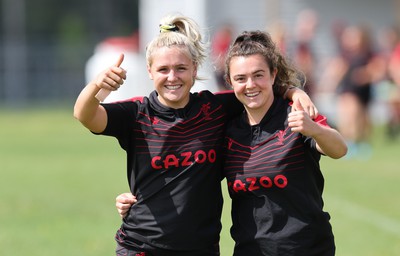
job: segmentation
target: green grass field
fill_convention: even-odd
[[[92,135],[72,118],[72,109],[54,108],[12,111],[0,110],[1,135],[0,140],[0,256],[43,255],[82,255],[87,256],[114,255],[114,235],[121,222],[114,206],[116,195],[128,190],[125,174],[125,161],[124,154],[115,139]],[[377,128],[374,133],[373,154],[370,159],[331,160],[324,158],[321,164],[326,179],[325,200],[325,209],[330,212],[336,240],[338,256],[390,256],[400,255],[400,170],[400,140],[388,142],[385,138],[381,129]],[[221,246],[222,256],[231,256],[233,244],[229,236],[230,218],[230,199],[226,196],[223,219],[224,228],[221,237]]]

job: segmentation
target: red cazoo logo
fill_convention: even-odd
[[[176,167],[189,166],[195,163],[201,164],[206,162],[213,163],[216,161],[216,153],[214,149],[208,150],[210,151],[199,150],[195,152],[191,152],[189,151],[178,154],[169,154],[165,156],[156,156],[152,158],[151,164],[153,168],[157,170],[162,169],[167,169],[171,167]]]
[[[231,191],[236,192],[236,193],[240,191],[244,192],[257,190],[261,188],[271,188],[273,187],[284,188],[287,186],[288,182],[287,177],[283,175],[279,174],[280,175],[276,175],[273,179],[267,176],[257,177],[249,177],[245,179],[245,181],[240,180],[238,179],[234,181],[230,182],[228,182],[228,186]]]

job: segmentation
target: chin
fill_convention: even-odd
[[[253,102],[249,102],[251,103],[247,103],[246,106],[251,109],[256,109],[261,107],[260,104]]]

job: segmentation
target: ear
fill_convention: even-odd
[[[196,81],[198,69],[197,71],[197,65],[196,63],[192,63],[194,64],[194,69],[192,75],[192,79],[193,79],[192,83],[192,87],[193,87]]]
[[[193,79],[195,80],[197,76],[197,68],[196,68],[193,73]]]
[[[194,63],[194,68],[193,77],[196,78],[197,76],[198,71],[198,67],[197,63]]]
[[[274,84],[276,76],[278,71],[277,68],[274,68],[274,69],[271,74],[272,84]]]
[[[230,77],[226,75],[224,75],[224,78],[227,84],[229,84],[232,88],[232,85]]]
[[[147,71],[150,79],[153,80],[153,77],[151,72],[151,68],[148,64],[147,66]]]

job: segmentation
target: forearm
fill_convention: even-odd
[[[103,107],[100,106],[100,102],[96,99],[95,95],[97,94],[100,89],[94,82],[91,82],[82,90],[77,99],[74,108],[74,117],[82,123],[86,127],[91,130],[95,132],[100,132],[104,129],[104,125],[99,126],[100,121],[104,122],[104,117],[101,117],[103,112],[105,112]]]
[[[283,95],[283,98],[286,99],[293,100],[293,97],[296,92],[307,94],[304,91],[294,86],[288,86],[285,91]]]
[[[339,132],[334,129],[327,127],[323,126],[319,126],[320,130],[318,134],[313,136],[317,144],[317,149],[322,153],[332,158],[337,159],[343,157],[347,152],[347,146],[344,139],[343,138]]]

